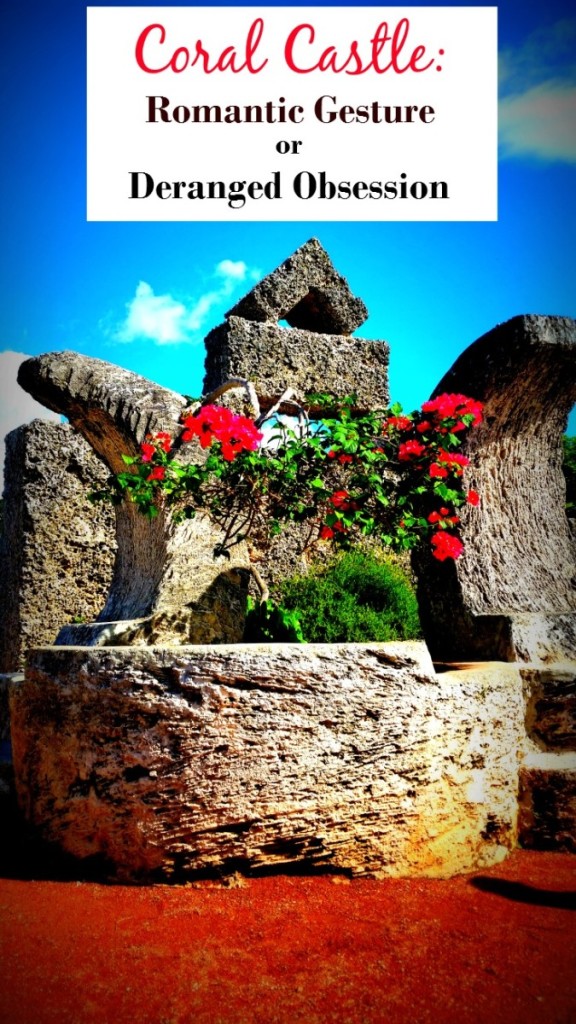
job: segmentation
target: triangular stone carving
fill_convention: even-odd
[[[318,333],[336,335],[349,335],[364,323],[368,316],[368,311],[362,300],[354,296],[345,278],[336,271],[329,256],[317,239],[312,238],[297,250],[273,272],[264,278],[226,314],[227,318],[234,316],[258,322],[275,322],[286,320],[291,326]]]

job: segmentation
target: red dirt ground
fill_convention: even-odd
[[[533,1024],[574,1024],[576,1020],[576,859],[573,855],[518,851],[500,866],[471,876],[447,880],[345,880],[340,877],[275,877],[241,880],[228,887],[207,882],[179,887],[132,888],[83,882],[0,880],[2,982],[0,992],[0,1020],[5,1024]]]

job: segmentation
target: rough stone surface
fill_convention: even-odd
[[[143,516],[132,502],[117,507],[116,524],[117,551],[111,588],[104,607],[98,616],[100,623],[139,619],[133,635],[138,642],[168,643],[193,642],[235,642],[242,637],[243,619],[236,612],[244,605],[247,589],[249,561],[245,546],[237,545],[230,560],[215,559],[212,554],[222,535],[204,515],[176,526],[165,507],[153,521]],[[114,473],[125,469],[121,454],[135,455],[146,434],[163,430],[177,436],[180,416],[185,404],[183,397],[117,366],[70,352],[57,352],[27,360],[20,368],[18,382],[38,400],[55,411],[64,413]],[[192,446],[183,450],[182,458],[192,456]],[[123,642],[130,642],[130,632],[125,630]]]
[[[576,400],[576,322],[561,317],[519,316],[498,327],[468,347],[433,393],[463,392],[485,403],[485,420],[479,428],[471,432],[464,449],[473,461],[466,482],[481,494],[481,506],[464,510],[461,525],[466,554],[456,562],[440,563],[424,550],[415,558],[422,623],[434,659],[457,660],[480,658],[552,662],[574,655],[576,648],[576,546],[565,512],[565,481],[562,469],[562,437],[570,410]]]
[[[253,382],[263,409],[268,408],[291,386],[302,400],[308,393],[317,391],[333,393],[340,397],[355,393],[358,397],[357,407],[364,409],[385,407],[389,401],[387,378],[389,347],[386,343],[326,334],[315,334],[308,330],[288,329],[272,323],[261,324],[231,316],[228,322],[216,328],[207,335],[204,392],[209,393],[230,377],[241,376]]]
[[[122,880],[178,879],[198,873],[327,868],[359,875],[449,875],[501,860],[516,841],[518,753],[523,729],[523,697],[519,672],[511,665],[485,665],[435,676],[424,644],[357,645],[242,645],[177,649],[53,648],[31,652],[25,682],[11,689],[11,709],[16,783],[22,809],[43,836],[77,857],[103,856],[113,877]]]
[[[576,754],[571,753],[562,755],[543,754],[530,757],[520,771],[520,791],[519,838],[522,845],[529,848],[552,850],[563,850],[576,853]]]
[[[521,669],[521,675],[525,688],[526,706],[526,728],[527,734],[541,750],[557,750],[576,751],[576,661],[571,664],[559,665],[549,669]]]
[[[327,253],[317,239],[313,238],[304,244],[273,272],[262,280],[242,299],[226,315],[261,322],[277,322],[284,319],[292,326],[319,333],[345,335],[353,333],[367,318],[368,312],[363,302],[352,294],[344,277],[337,273]]]
[[[6,439],[6,451],[3,531],[0,541],[0,671],[13,672],[23,665],[27,647],[53,643],[61,626],[75,618],[94,619],[101,609],[110,585],[116,548],[113,510],[107,506],[93,506],[87,499],[89,491],[104,484],[109,473],[83,438],[69,425],[36,420],[11,432]]]

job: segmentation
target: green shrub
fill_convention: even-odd
[[[366,551],[353,550],[345,553],[326,565],[314,569],[306,576],[295,577],[282,584],[280,598],[281,608],[295,613],[305,642],[364,642],[414,639],[421,635],[416,597],[408,576],[396,560],[390,557],[378,556]]]

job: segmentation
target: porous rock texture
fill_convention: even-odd
[[[293,388],[302,401],[307,394],[314,392],[331,393],[341,398],[356,393],[358,409],[385,408],[388,402],[387,376],[390,347],[383,341],[371,341],[333,334],[318,334],[309,330],[284,328],[275,323],[256,323],[231,315],[228,322],[217,327],[207,335],[204,392],[208,393],[231,377],[244,377],[253,382],[262,408],[267,409],[289,388]],[[308,402],[308,408],[313,412],[316,407]]]
[[[117,507],[116,524],[117,552],[110,591],[104,607],[93,626],[66,627],[58,641],[104,645],[121,636],[120,643],[232,642],[241,639],[248,580],[248,556],[244,545],[237,545],[230,560],[213,556],[222,534],[204,515],[177,525],[164,506],[152,521],[141,514],[133,503],[125,502]],[[21,365],[18,380],[22,387],[49,408],[64,414],[115,474],[125,469],[121,454],[135,455],[146,436],[163,430],[176,437],[180,430],[180,417],[186,403],[183,397],[120,367],[72,352],[56,352],[29,359]],[[193,458],[196,449],[191,446],[180,453],[182,459]]]
[[[565,318],[529,315],[516,317],[474,342],[460,357],[433,393],[463,393],[484,402],[484,422],[470,433],[463,449],[472,461],[465,482],[480,494],[480,507],[463,509],[461,530],[466,552],[459,560],[440,563],[423,549],[414,557],[422,624],[432,655],[437,660],[492,658],[549,664],[575,655],[576,649],[576,544],[564,510],[566,489],[562,466],[562,437],[569,413],[576,400],[576,322]]]
[[[369,314],[363,301],[353,295],[345,278],[337,273],[327,253],[317,239],[312,238],[299,248],[281,265],[255,285],[226,315],[259,322],[277,322],[285,319],[291,326],[325,334],[349,335],[364,323]]]
[[[6,439],[5,481],[3,525],[0,543],[0,672],[12,672],[23,666],[26,649],[30,647],[53,643],[62,625],[76,618],[91,621],[101,610],[110,586],[116,547],[113,510],[108,506],[94,506],[88,500],[89,491],[103,486],[109,473],[86,442],[70,425],[35,420],[9,433]]]
[[[526,710],[526,731],[525,752],[520,770],[519,803],[519,838],[523,846],[538,849],[576,851],[576,660],[543,668],[531,666],[521,668]]]
[[[358,645],[229,645],[173,649],[53,648],[31,651],[24,683],[12,687],[11,706],[15,772],[22,809],[43,836],[77,858],[102,856],[112,877],[124,881],[172,879],[240,871],[339,869],[351,875],[415,875],[446,876],[501,860],[516,840],[518,758],[523,719],[522,686],[515,666],[486,665],[436,676],[424,645],[395,643]]]

